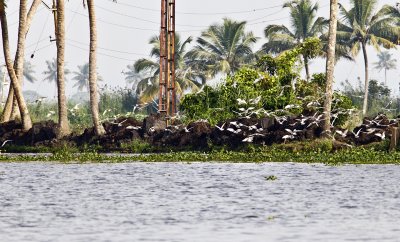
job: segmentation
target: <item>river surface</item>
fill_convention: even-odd
[[[321,165],[282,163],[248,164],[150,163],[69,165],[33,163],[0,163],[0,241],[154,241],[177,242],[243,242],[288,241],[400,241],[400,166],[349,166],[332,167]],[[270,176],[277,176],[277,181],[266,180]]]

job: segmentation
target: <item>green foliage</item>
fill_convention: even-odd
[[[212,124],[232,118],[252,116],[247,113],[243,115],[243,110],[250,108],[253,110],[252,115],[257,116],[273,113],[277,115],[292,113],[298,115],[305,111],[309,113],[317,112],[321,112],[321,105],[325,99],[325,94],[326,78],[325,74],[314,74],[310,81],[300,79],[296,66],[299,61],[301,56],[306,55],[310,58],[318,56],[321,49],[321,42],[316,38],[309,38],[292,50],[287,51],[276,57],[268,55],[264,56],[255,64],[255,68],[243,68],[226,78],[225,83],[215,88],[205,86],[202,91],[195,94],[190,94],[185,96],[181,103],[181,109],[188,116],[189,120],[198,119],[208,119]],[[343,125],[349,116],[348,109],[353,108],[350,99],[338,93],[334,93],[333,114],[338,114],[334,120],[336,125]],[[310,103],[316,103],[320,105],[310,105]],[[255,102],[258,98],[260,102]]]
[[[142,153],[149,153],[154,151],[154,149],[148,142],[137,139],[136,139],[129,143],[123,143],[121,144],[121,148],[125,151],[129,152],[130,153],[137,153],[135,154]]]
[[[400,152],[387,152],[387,143],[383,142],[366,147],[338,150],[334,151],[332,141],[328,140],[321,140],[316,142],[294,143],[289,145],[278,145],[270,147],[257,147],[252,151],[240,152],[236,152],[221,150],[208,153],[200,152],[185,152],[154,154],[132,155],[103,155],[89,150],[82,153],[77,153],[73,150],[67,148],[59,150],[52,155],[34,155],[36,156],[18,155],[8,156],[4,155],[0,155],[0,162],[13,162],[30,161],[53,162],[76,163],[106,163],[129,162],[218,162],[222,163],[227,162],[252,162],[289,162],[312,163],[321,163],[329,165],[354,164],[400,164]]]

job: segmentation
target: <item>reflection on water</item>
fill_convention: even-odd
[[[398,241],[400,233],[400,192],[399,188],[400,166],[355,166],[329,167],[322,165],[288,164],[145,164],[141,163],[123,164],[63,165],[62,164],[0,164],[0,241],[133,241],[200,242],[317,241]],[[273,174],[278,180],[270,181],[265,178]]]

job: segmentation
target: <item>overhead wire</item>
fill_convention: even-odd
[[[283,6],[280,3],[279,5],[275,5],[268,7],[253,9],[238,11],[217,12],[183,12],[179,11],[175,12],[178,14],[189,15],[201,15],[203,16],[220,15],[237,14],[250,13],[278,8]],[[122,1],[115,2],[111,0],[109,0],[116,4],[133,8],[149,11],[156,12],[158,13],[160,10],[158,9],[148,8],[126,3],[120,2]]]

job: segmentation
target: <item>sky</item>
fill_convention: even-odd
[[[127,70],[126,66],[134,63],[137,59],[148,58],[151,47],[148,43],[151,37],[159,34],[160,10],[161,0],[118,0],[116,4],[111,0],[98,0],[95,2],[98,25],[98,71],[104,80],[100,85],[107,85],[115,87],[131,87],[126,83],[123,71]],[[204,0],[200,1],[190,0],[177,0],[176,7],[177,14],[176,29],[184,38],[191,36],[196,38],[211,24],[221,23],[224,17],[240,21],[247,21],[247,31],[251,31],[259,38],[258,43],[253,47],[257,51],[266,40],[263,34],[264,28],[270,24],[283,24],[290,27],[289,13],[287,9],[282,9],[283,0]],[[23,90],[33,90],[49,98],[54,98],[56,94],[56,84],[44,81],[43,71],[47,68],[45,62],[56,57],[56,49],[55,42],[49,42],[49,36],[54,37],[54,25],[51,11],[43,5],[38,10],[27,38],[26,59],[30,61],[34,67],[37,82],[33,84],[25,81]],[[67,67],[71,72],[78,71],[77,65],[83,65],[88,62],[89,28],[87,9],[83,9],[82,0],[68,0],[66,4],[66,59]],[[361,54],[355,62],[341,61],[337,64],[335,74],[336,82],[335,87],[340,88],[340,82],[348,79],[352,83],[356,83],[358,77],[364,78],[364,66]],[[17,37],[18,19],[18,1],[9,1],[7,10],[12,51],[14,54]],[[377,52],[369,47],[368,52],[370,59],[370,74],[372,79],[384,80],[384,73],[373,69],[373,63],[377,61]],[[388,72],[388,84],[394,94],[399,95],[399,81],[400,69]],[[328,18],[329,14],[329,0],[318,0],[320,8],[318,15]],[[312,62],[311,72],[325,72],[325,60],[317,59]],[[72,79],[74,75],[67,75],[67,97],[77,92],[77,88],[73,87],[75,83]],[[379,5],[390,4],[395,4],[398,0],[379,0]],[[400,56],[398,50],[390,50],[397,60]],[[348,7],[349,0],[342,0],[341,3]],[[0,64],[4,63],[4,57],[0,53]],[[50,5],[51,0],[43,0]],[[33,53],[35,58],[30,58]]]

